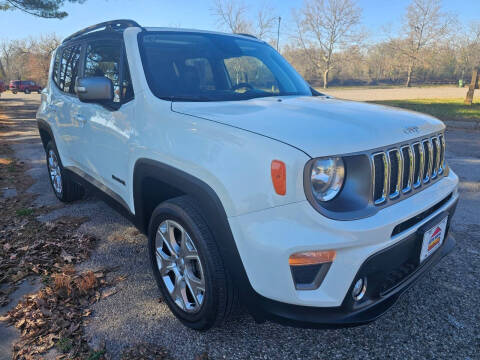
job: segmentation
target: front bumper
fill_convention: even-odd
[[[372,288],[369,284],[366,296],[363,301],[356,304],[350,294],[353,287],[352,283],[350,290],[340,307],[325,308],[294,305],[278,302],[265,298],[257,299],[258,311],[267,319],[288,325],[304,327],[330,328],[356,326],[372,322],[385,313],[410,286],[425,273],[441,260],[445,256],[452,251],[455,245],[455,239],[447,235],[441,247],[422,264],[387,291],[383,292],[377,287]],[[417,236],[412,236],[404,242],[375,255],[365,263],[356,278],[369,275],[369,271],[380,263],[396,264],[408,258],[411,253],[404,253],[402,257],[397,256],[407,250],[412,242],[418,241]],[[390,281],[386,278],[377,280],[377,285],[383,280]],[[455,203],[450,212],[451,217],[455,209]]]
[[[319,218],[318,213],[311,214],[308,207],[301,203],[294,204],[277,209],[268,209],[264,215],[258,213],[247,215],[247,222],[229,219],[240,254],[254,294],[247,302],[252,315],[259,321],[267,319],[299,326],[354,326],[372,321],[384,313],[411,284],[454,248],[454,240],[446,236],[443,244],[437,251],[420,265],[410,264],[410,259],[417,259],[419,229],[430,224],[439,215],[449,212],[449,220],[453,216],[458,198],[457,192],[458,178],[452,171],[449,176],[414,196],[384,210],[373,217],[356,221],[342,222]],[[337,255],[320,287],[315,290],[296,290],[288,264],[288,256],[297,251],[324,250],[336,249]],[[354,283],[361,276],[367,276],[368,282],[366,297],[358,302],[353,301],[351,291]],[[398,227],[414,218],[420,218],[423,213],[423,218],[398,232]],[[388,280],[395,282],[388,286]]]

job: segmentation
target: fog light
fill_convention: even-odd
[[[352,293],[353,298],[357,301],[361,300],[364,296],[366,292],[367,283],[367,279],[365,278],[361,278],[357,280],[353,288]]]

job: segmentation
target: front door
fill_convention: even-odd
[[[90,175],[121,197],[125,202],[128,198],[127,189],[132,186],[129,182],[128,175],[129,140],[132,135],[132,124],[134,117],[134,106],[133,91],[127,64],[124,57],[123,43],[120,39],[90,40],[86,45],[83,77],[90,77],[105,76],[112,81],[115,95],[111,104],[90,104],[82,107],[81,116],[86,119],[85,130],[88,144],[84,150],[87,169]]]

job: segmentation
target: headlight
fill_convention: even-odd
[[[311,183],[312,193],[317,200],[323,202],[331,200],[337,196],[341,189],[344,182],[345,172],[344,161],[339,157],[333,157],[329,158],[320,158],[315,160],[312,165],[310,181]]]

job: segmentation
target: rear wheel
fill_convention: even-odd
[[[68,173],[64,169],[54,143],[51,141],[47,144],[46,151],[46,159],[50,182],[53,190],[58,199],[63,202],[69,202],[81,199],[84,195],[84,191],[83,187],[72,180]]]
[[[205,330],[222,323],[236,307],[238,300],[238,295],[227,272],[215,241],[207,225],[194,201],[187,196],[183,196],[160,204],[154,211],[150,220],[149,233],[149,251],[154,277],[166,303],[175,316],[185,325],[195,330]]]
[[[17,91],[13,90],[12,91],[13,94],[17,94]]]

